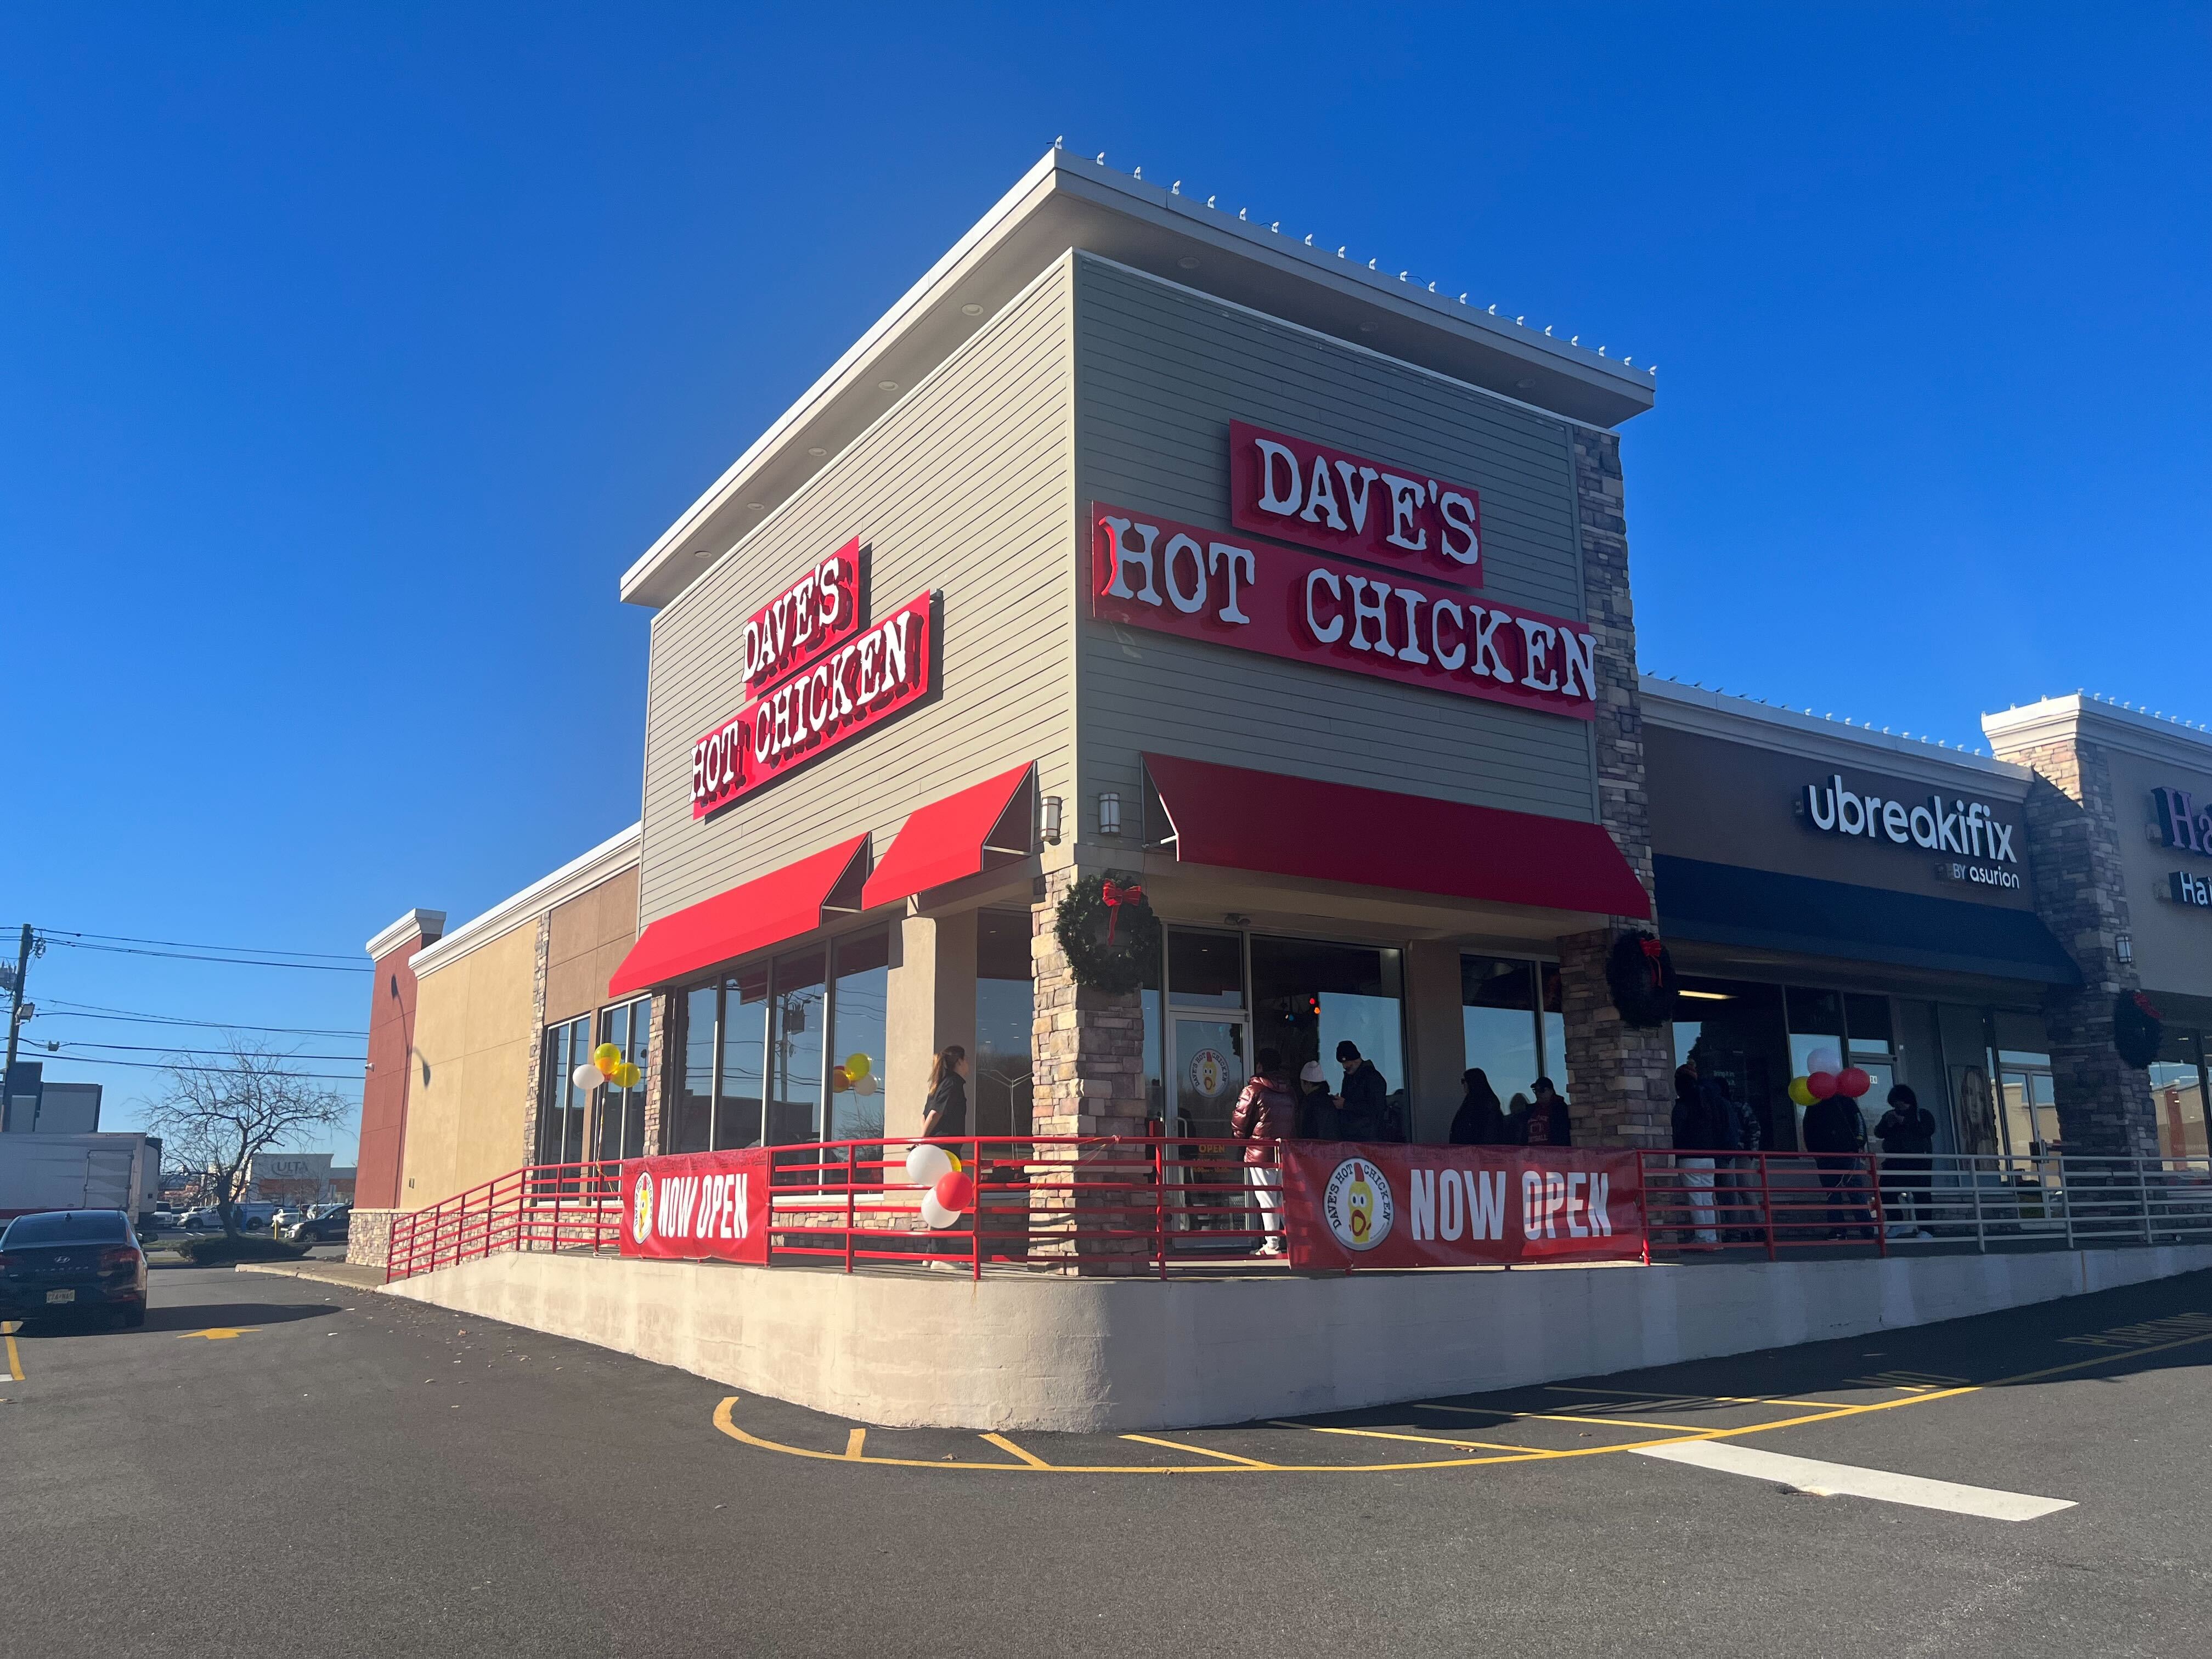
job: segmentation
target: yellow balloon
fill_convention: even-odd
[[[869,1074],[872,1067],[872,1063],[866,1053],[856,1052],[847,1058],[843,1067],[849,1080],[855,1081]]]
[[[624,1061],[620,1047],[611,1042],[600,1043],[592,1053],[592,1060],[604,1076],[612,1077],[616,1070]]]
[[[948,1151],[946,1154],[951,1164],[951,1172],[957,1174],[961,1172],[963,1167],[963,1162],[957,1155]]]
[[[641,1079],[641,1071],[635,1063],[624,1061],[617,1066],[612,1079],[618,1087],[626,1090],[635,1088]]]
[[[1801,1076],[1792,1079],[1788,1087],[1788,1094],[1792,1102],[1801,1107],[1810,1107],[1817,1098],[1810,1092],[1807,1078]]]

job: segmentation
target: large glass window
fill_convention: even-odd
[[[1792,1074],[1782,988],[1765,983],[1685,977],[1680,982],[1680,997],[1673,1031],[1676,1063],[1694,1062],[1701,1077],[1715,1081],[1735,1101],[1748,1105],[1760,1126],[1762,1147],[1767,1150],[1791,1150],[1799,1144],[1794,1137],[1795,1120],[1786,1089]]]
[[[730,977],[724,982],[714,1144],[715,1150],[743,1148],[762,1145],[768,1035],[769,974],[763,966]]]
[[[582,1162],[585,1156],[585,1121],[590,1091],[577,1088],[572,1079],[573,1070],[590,1059],[592,1021],[586,1017],[546,1028],[542,1052],[540,1105],[538,1127],[536,1162],[543,1165]]]
[[[829,1080],[830,1122],[827,1139],[831,1140],[877,1139],[884,1135],[889,947],[888,933],[874,932],[837,940]],[[880,1180],[879,1171],[863,1171],[866,1177]]]
[[[1462,1025],[1467,1067],[1481,1071],[1503,1104],[1516,1093],[1528,1094],[1536,1076],[1544,1074],[1538,1043],[1536,963],[1522,959],[1468,956],[1462,957]]]
[[[824,951],[817,949],[779,958],[775,962],[769,1039],[771,1070],[767,1143],[773,1146],[795,1145],[823,1139],[822,1095],[823,1046],[827,1012]]]
[[[670,1150],[681,1154],[709,1150],[712,1145],[714,1093],[714,1071],[718,988],[710,984],[691,988],[684,996],[683,1077],[676,1098],[673,1123],[666,1141]]]
[[[1382,1078],[1386,1097],[1395,1106],[1401,1123],[1408,1119],[1404,1052],[1401,953],[1395,950],[1256,936],[1250,940],[1254,1001],[1258,1024],[1253,1047],[1277,1048],[1292,1076],[1309,1061],[1320,1061],[1335,1089],[1342,1085],[1334,1054],[1340,1042],[1349,1040]],[[1177,1006],[1186,1000],[1171,958],[1170,992]]]
[[[639,1081],[626,1090],[608,1083],[600,1087],[595,1136],[595,1158],[608,1161],[644,1155],[645,1149],[646,1074],[649,1066],[651,998],[641,998],[602,1011],[599,1018],[599,1041],[614,1043],[624,1060],[638,1067]]]
[[[2203,1035],[2196,1031],[2169,1031],[2149,1074],[2161,1154],[2167,1158],[2203,1158],[2208,1155]]]
[[[1027,912],[984,911],[979,915],[977,928],[977,1052],[970,1069],[975,1089],[975,1132],[981,1135],[1027,1136],[1032,1130],[1031,1044],[1034,1018],[1031,921]]]
[[[1170,929],[1168,935],[1170,995],[1174,1006],[1243,1008],[1243,940],[1241,934]]]

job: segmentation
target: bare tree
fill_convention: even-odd
[[[340,1095],[318,1087],[293,1068],[292,1056],[234,1036],[228,1063],[199,1065],[173,1059],[166,1093],[149,1115],[164,1139],[165,1158],[204,1175],[204,1190],[216,1205],[228,1236],[238,1235],[237,1212],[252,1161],[306,1130],[338,1126],[348,1116],[349,1105]]]

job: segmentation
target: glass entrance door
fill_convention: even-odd
[[[1182,1224],[1189,1231],[1243,1231],[1245,1227],[1242,1146],[1230,1133],[1230,1118],[1249,1074],[1244,1020],[1211,1015],[1176,1015],[1172,1023],[1171,1065],[1176,1115],[1168,1130],[1170,1136],[1200,1143],[1182,1147],[1174,1174],[1181,1188],[1178,1208]]]

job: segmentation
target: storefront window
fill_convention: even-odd
[[[1938,1017],[1944,1065],[1957,1121],[1960,1152],[1972,1158],[1993,1158],[2002,1154],[1991,1075],[1987,1014],[1979,1008],[1946,1003],[1939,1006]]]
[[[773,1075],[768,1114],[768,1145],[788,1146],[821,1140],[823,1059],[827,997],[823,952],[818,949],[775,960],[769,1043]]]
[[[718,992],[716,985],[695,986],[683,995],[683,1075],[675,1105],[674,1121],[665,1141],[670,1151],[682,1154],[708,1150],[712,1143],[714,1053]]]
[[[832,1060],[829,1068],[830,1140],[879,1139],[884,1133],[889,947],[888,933],[874,932],[838,940],[836,945],[836,976],[833,1009]],[[880,1180],[878,1171],[863,1171],[865,1178]]]
[[[762,1145],[766,1054],[769,975],[763,966],[729,977],[723,983],[717,1091],[713,1144],[714,1150],[738,1149]]]
[[[1382,1078],[1386,1096],[1395,1099],[1402,1122],[1407,1117],[1401,952],[1392,950],[1255,936],[1250,942],[1253,985],[1259,1032],[1253,1047],[1276,1048],[1292,1078],[1310,1061],[1319,1060],[1334,1088],[1341,1084],[1335,1053],[1339,1042],[1350,1041]]]
[[[624,1060],[636,1066],[641,1075],[636,1085],[621,1090],[610,1083],[601,1086],[595,1136],[597,1158],[611,1161],[644,1154],[646,1080],[650,1044],[651,999],[640,998],[601,1012],[599,1040],[614,1044]]]
[[[1237,933],[1203,933],[1178,929],[1169,932],[1168,941],[1170,995],[1175,1006],[1243,1007],[1243,939]]]
[[[1698,978],[1681,981],[1679,1012],[1694,1017],[1676,1021],[1672,1031],[1677,1064],[1695,1063],[1700,1076],[1725,1089],[1731,1099],[1748,1105],[1759,1124],[1764,1150],[1794,1150],[1798,1144],[1787,1086],[1791,1075],[1784,994],[1780,987],[1762,983]]]
[[[1504,1104],[1516,1092],[1526,1094],[1543,1067],[1539,1053],[1536,964],[1527,960],[1468,956],[1462,957],[1462,1024],[1467,1067],[1481,1070]]]
[[[2168,1158],[2205,1158],[2208,1155],[2203,1034],[2194,1031],[2169,1031],[2148,1073],[2161,1155]]]
[[[584,1132],[588,1092],[577,1088],[572,1079],[574,1068],[589,1060],[591,1022],[587,1016],[545,1029],[541,1066],[541,1095],[536,1161],[542,1165],[579,1163],[584,1158]]]
[[[975,1093],[975,1133],[986,1136],[1025,1136],[1032,1132],[1031,1044],[1034,1010],[1030,916],[1025,912],[984,911],[977,917],[977,1051],[971,1069]]]
[[[1560,971],[1555,963],[1538,963],[1542,1005],[1540,1027],[1543,1039],[1542,1060],[1545,1073],[1560,1094],[1571,1099],[1572,1079],[1567,1061],[1563,1006],[1563,987]]]

